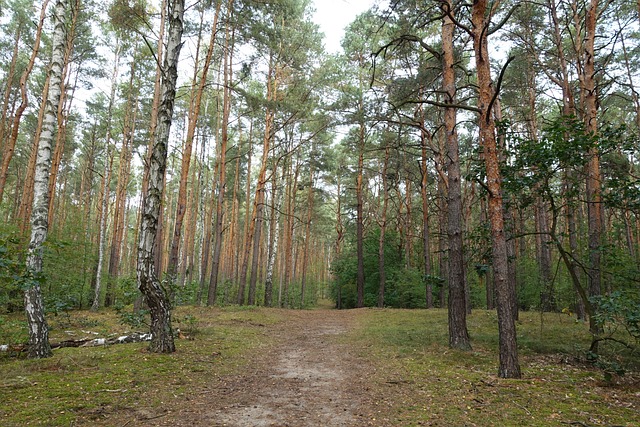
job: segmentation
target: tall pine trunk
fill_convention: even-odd
[[[488,0],[476,0],[472,7],[472,33],[477,76],[480,138],[486,171],[486,182],[488,193],[489,218],[492,243],[492,258],[493,276],[497,298],[499,341],[499,357],[500,361],[499,376],[503,378],[520,378],[521,374],[518,358],[513,296],[513,284],[509,280],[507,245],[505,231],[504,211],[498,150],[496,141],[495,128],[491,105],[494,99],[494,91],[492,84],[487,34],[489,29]]]
[[[14,152],[19,133],[19,129],[22,116],[28,105],[27,81],[33,69],[39,50],[43,26],[46,16],[46,9],[50,0],[45,0],[42,5],[40,16],[37,27],[31,55],[28,63],[21,75],[19,85],[20,83],[21,102],[17,109],[13,115],[11,130],[8,141],[2,148],[2,162],[0,166],[0,204],[1,206],[7,178],[9,166]],[[0,144],[4,140],[3,136],[0,136]],[[18,58],[16,53],[13,58]],[[9,79],[6,85],[10,85]],[[1,127],[4,127],[4,119]]]
[[[462,209],[461,178],[458,139],[456,124],[455,94],[456,90],[455,79],[455,64],[453,40],[455,27],[452,19],[446,15],[443,19],[442,32],[443,54],[443,90],[447,107],[444,114],[445,140],[448,163],[446,167],[447,171],[447,231],[449,251],[449,261],[448,278],[449,290],[448,307],[449,347],[466,350],[471,350],[470,340],[466,320],[467,311],[466,280],[462,232],[464,227]],[[448,0],[445,8],[452,10],[452,2]]]
[[[207,305],[211,305],[215,303],[218,285],[219,273],[221,258],[225,209],[224,208],[224,201],[226,186],[226,154],[228,142],[228,133],[231,98],[231,84],[234,41],[234,36],[230,34],[229,28],[227,28],[225,36],[225,42],[223,66],[223,79],[224,83],[223,96],[223,100],[222,131],[218,156],[218,187],[216,205],[216,217],[213,235],[214,243],[212,262],[211,280],[209,285]],[[228,13],[231,13],[233,2],[229,1],[229,8]]]
[[[586,168],[586,187],[588,226],[589,265],[589,297],[598,297],[601,293],[601,253],[603,224],[602,211],[601,178],[598,146],[591,148],[589,154],[590,158]],[[596,27],[598,12],[598,0],[591,0],[586,11],[585,28],[585,36],[583,64],[584,72],[582,79],[582,91],[584,102],[584,119],[587,132],[594,137],[598,133],[597,118],[597,97],[595,81],[595,49]],[[601,333],[601,329],[597,324],[594,318],[590,315],[590,327],[592,334],[597,335]],[[597,343],[593,349],[597,351]]]
[[[390,146],[387,144],[381,172],[382,178],[382,205],[381,218],[379,222],[380,230],[378,250],[378,271],[379,275],[378,296],[377,304],[379,308],[384,308],[385,287],[386,283],[385,260],[385,255],[384,251],[385,247],[385,235],[387,223],[387,213],[389,198],[388,194],[387,171],[390,154]]]
[[[194,74],[192,82],[192,92],[193,100],[190,106],[188,114],[188,124],[181,163],[181,171],[172,240],[167,268],[167,272],[170,280],[176,280],[179,253],[182,236],[183,223],[187,206],[187,187],[192,154],[192,149],[204,91],[215,45],[215,36],[217,32],[217,23],[222,2],[220,0],[216,8],[208,47],[203,66],[202,73],[199,82],[197,78],[198,56],[196,53],[196,62]]]

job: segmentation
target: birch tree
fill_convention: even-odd
[[[39,358],[50,357],[52,353],[48,338],[48,327],[44,313],[44,305],[40,287],[43,269],[43,245],[46,240],[49,226],[48,221],[48,191],[52,145],[57,129],[57,121],[58,111],[61,95],[62,75],[64,67],[64,57],[66,46],[66,0],[57,0],[53,12],[53,33],[52,44],[53,48],[49,73],[49,87],[46,103],[44,107],[44,117],[37,155],[33,195],[33,206],[31,212],[31,234],[26,261],[27,277],[27,287],[25,291],[25,307],[29,329],[29,347],[28,356],[32,358]]]
[[[162,98],[158,112],[158,122],[150,158],[148,189],[144,195],[145,199],[139,237],[137,263],[137,283],[150,309],[152,339],[150,345],[150,351],[158,353],[170,353],[176,351],[171,323],[171,307],[165,291],[158,278],[154,263],[155,248],[154,243],[157,236],[167,158],[167,149],[171,124],[172,122],[178,72],[177,67],[182,43],[184,8],[184,0],[173,0],[169,5],[168,19],[169,23],[167,47],[163,64],[162,87]]]

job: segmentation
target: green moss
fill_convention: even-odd
[[[224,310],[201,308],[179,309],[175,316],[194,315],[201,331],[193,340],[182,339],[176,341],[177,351],[170,355],[151,354],[146,350],[147,344],[143,343],[97,347],[63,348],[55,351],[52,359],[30,360],[5,357],[0,358],[0,391],[4,395],[0,402],[0,425],[7,426],[40,425],[55,426],[81,425],[105,420],[113,413],[139,410],[142,406],[153,407],[202,390],[214,377],[234,373],[245,364],[247,359],[241,356],[249,354],[261,343],[268,342],[269,338],[263,335],[257,322],[270,323],[278,322],[276,311]],[[99,313],[103,327],[111,332],[120,327],[113,313]],[[67,332],[82,336],[81,327]],[[97,316],[92,313],[78,313],[73,316]]]
[[[523,380],[508,380],[497,378],[497,318],[494,312],[477,310],[467,319],[474,351],[465,352],[448,349],[447,314],[445,310],[402,311],[385,309],[365,311],[359,322],[359,330],[346,339],[354,342],[381,367],[372,377],[379,387],[388,387],[387,396],[394,401],[392,413],[386,414],[387,418],[395,420],[396,425],[410,426],[419,425],[449,426],[454,425],[487,426],[519,426],[523,425],[554,426],[575,421],[591,425],[607,425],[636,426],[638,421],[637,409],[638,397],[622,386],[614,391],[601,387],[599,372],[576,361],[576,356],[588,346],[590,338],[587,326],[566,315],[531,313],[522,313],[517,327],[523,373]],[[388,388],[389,383],[403,386]]]

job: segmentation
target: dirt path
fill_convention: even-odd
[[[354,311],[319,310],[293,312],[287,321],[269,329],[266,333],[275,334],[276,344],[265,349],[253,360],[249,361],[246,375],[221,378],[218,384],[176,412],[157,420],[157,425],[258,427],[267,426],[317,426],[330,427],[367,425],[372,418],[369,413],[367,375],[372,368],[349,347],[341,337],[353,328],[355,315]]]

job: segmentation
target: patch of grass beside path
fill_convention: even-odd
[[[175,325],[194,334],[193,339],[176,340],[177,352],[170,355],[154,355],[147,352],[147,343],[128,344],[99,347],[64,348],[55,351],[52,358],[41,360],[24,360],[0,355],[0,426],[42,425],[47,426],[94,425],[122,425],[114,420],[130,418],[151,419],[162,415],[162,402],[169,411],[189,399],[190,395],[200,392],[217,377],[237,373],[246,363],[252,353],[271,341],[262,327],[279,322],[282,312],[278,310],[235,308],[216,309],[185,307],[174,312]],[[52,318],[51,341],[92,336],[89,332],[96,332],[101,337],[122,335],[128,328],[118,323],[116,316],[111,312],[105,311],[100,313],[76,312],[65,318]]]
[[[603,382],[602,373],[579,361],[577,355],[589,345],[588,327],[565,315],[532,313],[522,313],[517,327],[523,373],[522,380],[505,380],[497,377],[497,320],[495,312],[476,310],[468,320],[473,349],[470,353],[448,349],[447,311],[443,310],[422,310],[362,309],[357,330],[348,339],[356,343],[363,356],[373,360],[376,370],[369,374],[382,401],[375,403],[379,410],[370,415],[383,425],[406,426],[555,426],[569,425],[590,426],[640,426],[640,376],[631,372],[613,384]]]

